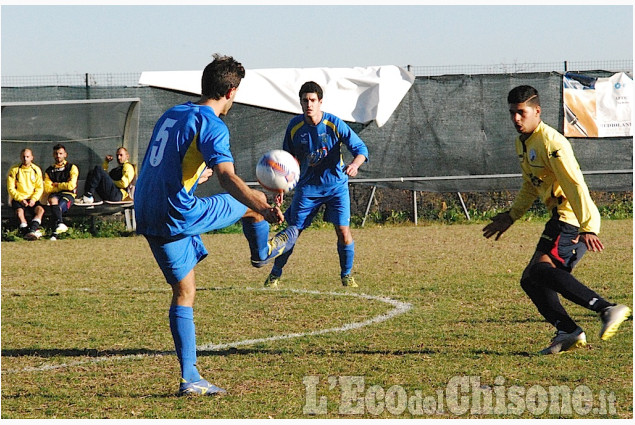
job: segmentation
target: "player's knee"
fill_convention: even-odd
[[[336,232],[338,240],[338,243],[342,245],[348,245],[352,243],[353,243],[353,239],[352,234],[350,230],[350,227],[346,226],[338,226],[340,227],[336,227]]]
[[[248,222],[256,222],[264,220],[264,217],[259,213],[253,210],[248,208],[244,215],[243,214],[242,220]]]
[[[520,280],[520,285],[522,289],[526,292],[527,292],[528,288],[532,287],[533,285],[533,283],[531,277],[527,274],[526,276],[524,273]]]
[[[268,202],[267,197],[263,192],[256,190],[254,190],[254,192],[259,199],[261,201],[266,203]]]

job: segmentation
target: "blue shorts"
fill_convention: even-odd
[[[344,184],[322,190],[318,192],[312,190],[310,194],[305,194],[303,188],[296,188],[290,207],[285,212],[285,218],[289,225],[297,226],[300,231],[310,226],[313,219],[322,205],[325,205],[324,220],[338,226],[350,226],[350,201],[348,185]]]
[[[168,283],[172,285],[182,280],[208,253],[199,234],[193,235],[182,235],[169,238],[145,235],[152,252]],[[210,209],[193,223],[190,229],[199,229],[203,233],[224,228],[237,222],[247,212],[247,207],[228,194],[221,194],[206,198],[200,198],[208,202]]]
[[[573,242],[579,235],[579,228],[559,220],[556,214],[546,224],[545,229],[535,250],[548,255],[558,268],[571,272],[574,266],[580,261],[587,250],[586,246],[582,241]]]
[[[49,194],[48,199],[54,198],[58,198],[58,204],[62,212],[62,213],[67,212],[74,203],[74,197],[72,194],[65,192],[58,192]]]

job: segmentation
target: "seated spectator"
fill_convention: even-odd
[[[32,162],[34,158],[31,149],[25,148],[20,152],[21,163],[15,165],[10,168],[7,177],[7,188],[9,196],[9,202],[16,214],[20,222],[19,229],[21,236],[28,240],[38,240],[42,235],[40,228],[43,216],[45,211],[39,200],[43,193],[43,181],[42,172],[40,168]],[[29,227],[25,214],[25,210],[34,215]]]
[[[133,186],[135,179],[135,168],[129,161],[129,155],[126,148],[120,147],[116,153],[117,161],[119,165],[108,173],[109,164],[113,159],[113,155],[107,155],[101,167],[96,166],[88,173],[85,185],[84,195],[75,202],[79,205],[96,205],[94,194],[98,195],[102,201],[108,201],[115,202],[132,200],[133,196]]]
[[[53,156],[56,163],[46,169],[44,177],[44,191],[48,199],[48,203],[51,207],[51,211],[56,221],[53,233],[54,239],[61,233],[66,232],[68,228],[63,221],[63,213],[68,211],[73,204],[77,190],[77,183],[79,171],[77,166],[67,161],[67,152],[64,146],[60,144],[56,144],[53,148]]]

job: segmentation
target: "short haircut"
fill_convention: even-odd
[[[242,79],[245,75],[245,71],[244,67],[230,56],[224,56],[217,54],[213,54],[214,60],[206,66],[203,72],[201,82],[202,95],[208,98],[218,100],[225,96],[230,89],[238,87]]]
[[[300,89],[299,93],[299,97],[302,98],[303,95],[307,93],[316,93],[320,101],[323,97],[323,91],[319,84],[316,83],[312,81],[308,81],[310,82],[305,82]]]
[[[25,148],[20,151],[20,156],[21,156],[27,151],[31,152],[33,154],[32,150],[29,148]]]
[[[54,145],[53,148],[53,152],[58,151],[56,150],[63,149],[65,152],[66,150],[66,149],[64,145],[57,143],[59,144]]]
[[[510,91],[507,98],[508,104],[518,104],[527,102],[531,106],[540,106],[540,99],[537,91],[534,87],[526,85],[522,85],[517,87],[516,87]]]

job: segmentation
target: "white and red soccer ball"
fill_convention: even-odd
[[[300,175],[300,168],[296,159],[289,153],[283,150],[271,150],[263,155],[258,162],[256,168],[256,176],[258,181],[262,187],[270,191],[278,193],[286,193],[293,189],[298,182]]]

